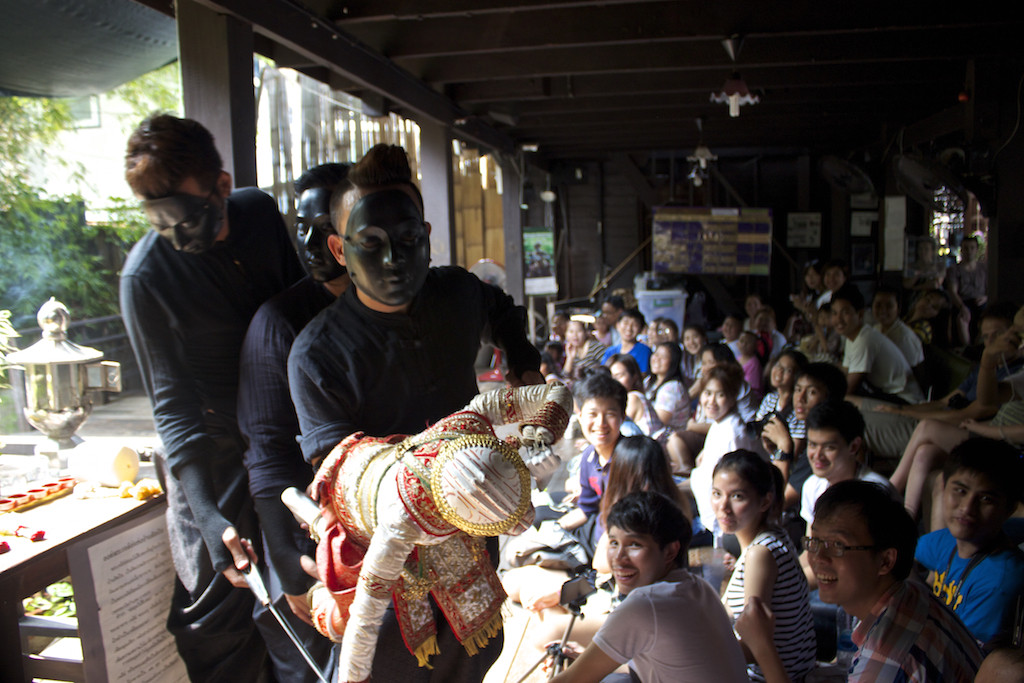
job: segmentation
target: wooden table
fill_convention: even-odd
[[[71,575],[68,558],[71,549],[86,548],[102,534],[130,524],[141,517],[167,505],[163,495],[144,501],[127,498],[75,498],[73,494],[23,512],[0,514],[0,525],[24,525],[30,528],[46,530],[46,539],[37,543],[18,537],[2,537],[11,545],[11,551],[0,556],[0,654],[3,660],[3,679],[13,681],[30,680],[34,677],[49,677],[66,680],[83,680],[83,668],[80,662],[50,661],[30,657],[23,653],[19,621],[24,614],[23,599]]]

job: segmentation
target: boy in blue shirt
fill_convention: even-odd
[[[1024,471],[1018,450],[1004,441],[979,437],[969,439],[953,449],[944,468],[943,512],[947,527],[919,538],[915,559],[929,571],[929,582],[935,595],[958,616],[979,643],[984,644],[1010,627],[1018,597],[1024,594],[1024,553],[1010,542],[1003,530],[1003,525],[1013,513],[1020,498],[1020,487]]]

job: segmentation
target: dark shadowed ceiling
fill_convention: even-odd
[[[696,119],[703,121],[704,142],[714,150],[772,149],[843,152],[891,142],[907,125],[939,133],[960,126],[967,113],[957,96],[982,101],[1003,78],[1017,82],[1024,22],[996,13],[993,3],[858,2],[715,0],[564,0],[560,2],[475,0],[197,0],[201,4],[255,25],[257,50],[284,66],[295,67],[365,99],[371,108],[450,123],[464,137],[507,152],[525,144],[536,144],[545,158],[598,158],[617,153],[692,149],[699,141]],[[726,106],[708,101],[733,70],[738,70],[761,103],[742,107],[740,118],[729,118]],[[734,62],[721,43],[729,35],[743,38]],[[172,16],[168,0],[144,0],[144,4]],[[22,2],[23,9],[50,4]]]
[[[542,152],[555,156],[592,156],[601,152],[690,147],[697,142],[696,117],[703,117],[706,143],[720,147],[846,148],[862,145],[956,105],[959,92],[969,87],[969,60],[994,60],[1017,51],[1021,22],[970,15],[976,5],[909,2],[753,2],[749,0],[504,2],[497,0],[350,0],[343,2],[312,2],[309,6],[373,50],[452,99],[461,108],[523,143],[539,143]],[[740,118],[730,119],[725,105],[709,103],[709,96],[736,68],[762,103],[742,108]],[[721,41],[734,34],[744,39],[734,63]]]

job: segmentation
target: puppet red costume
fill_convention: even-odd
[[[437,650],[433,618],[426,594],[432,594],[459,641],[471,656],[501,629],[500,607],[506,596],[491,565],[482,537],[523,531],[533,519],[529,475],[543,476],[559,464],[549,447],[565,432],[572,399],[563,385],[555,384],[496,390],[476,397],[464,410],[443,419],[419,435],[378,438],[355,433],[340,443],[322,464],[313,484],[320,500],[322,520],[313,527],[321,532],[316,561],[325,584],[310,590],[314,622],[321,633],[342,645],[340,680],[357,681],[368,679],[380,623],[389,600],[393,600],[406,645],[423,666]],[[492,423],[521,423],[520,438],[504,442],[495,437]]]

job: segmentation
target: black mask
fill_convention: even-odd
[[[348,219],[345,238],[345,257],[348,271],[356,288],[365,296],[387,306],[400,306],[410,303],[423,286],[429,267],[429,233],[419,207],[409,194],[402,190],[388,189],[367,195],[355,202]]]
[[[299,249],[299,253],[307,270],[313,279],[319,282],[328,282],[342,276],[346,271],[345,267],[339,264],[327,247],[327,237],[335,232],[330,217],[330,203],[331,189],[316,186],[302,192],[299,198],[295,228]]]
[[[153,228],[164,238],[170,240],[176,250],[197,254],[208,250],[213,244],[223,225],[224,213],[224,202],[215,199],[215,190],[205,197],[188,194],[175,194],[158,199],[142,201],[143,208]]]

